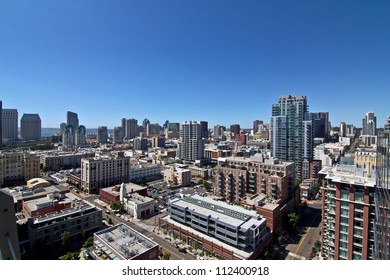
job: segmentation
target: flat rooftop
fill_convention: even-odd
[[[137,204],[141,204],[149,202],[154,201],[154,199],[149,197],[142,196],[137,193],[132,193],[134,194],[131,194],[125,197],[131,200],[132,201]]]
[[[158,245],[157,243],[126,225],[124,224],[118,224],[118,225],[105,229],[94,234],[95,238],[94,243],[112,259],[119,259],[116,255],[120,255],[127,259],[132,259],[150,249]]]
[[[272,211],[278,207],[279,205],[279,200],[275,200],[266,196],[265,194],[257,194],[245,200],[246,203],[258,206],[268,210],[272,210]]]
[[[126,191],[128,193],[132,193],[136,191],[138,191],[146,189],[147,188],[133,183],[125,183]],[[111,194],[118,195],[120,190],[120,185],[115,185],[117,186],[113,186],[100,189],[102,191],[104,191]],[[115,190],[118,189],[118,191]]]
[[[371,172],[371,177],[368,177],[364,168],[358,168],[354,165],[335,165],[337,166],[327,167],[323,168],[320,172],[320,174],[326,174],[326,179],[329,179],[335,182],[357,185],[372,187],[375,187],[376,183],[376,177],[375,172]]]
[[[214,219],[218,220],[226,224],[232,225],[236,227],[240,226],[241,228],[246,229],[254,225],[259,225],[266,220],[254,211],[247,210],[242,207],[237,206],[228,204],[224,202],[214,200],[196,195],[191,196],[185,196],[182,198],[177,198],[170,201],[171,205],[177,205],[178,207],[187,208],[191,210],[204,216],[210,216]]]

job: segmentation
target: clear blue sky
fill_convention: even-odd
[[[208,120],[210,127],[216,124],[229,125],[237,122],[243,127],[251,127],[254,119],[270,120],[272,103],[276,103],[280,94],[307,95],[311,111],[328,111],[333,125],[339,125],[341,120],[361,127],[361,120],[367,111],[374,111],[378,119],[378,127],[382,127],[390,110],[390,1],[273,1],[185,0],[61,1],[33,1],[3,0],[0,5],[0,98],[3,102],[3,108],[17,108],[20,116],[24,113],[40,113],[43,127],[57,127],[66,120],[66,110],[77,112],[81,123],[92,129],[100,125],[119,126],[121,118],[137,118],[140,124],[144,118],[162,124],[166,119],[176,123],[188,120]]]

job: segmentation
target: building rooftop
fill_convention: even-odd
[[[185,196],[182,198],[177,198],[170,201],[170,205],[177,205],[177,206],[190,209],[197,213],[201,214],[205,216],[209,216],[222,222],[228,224],[238,227],[239,226],[244,229],[246,229],[253,225],[259,225],[266,220],[263,218],[254,211],[244,209],[244,208],[226,203],[225,202],[217,201],[204,197],[197,195],[193,195],[191,196]]]
[[[264,194],[256,194],[251,197],[246,199],[245,202],[249,204],[264,208],[272,211],[278,207],[279,205],[279,201],[281,200],[276,200],[271,198]]]
[[[133,183],[125,183],[126,191],[126,193],[134,193],[134,192],[146,189],[147,188]],[[119,195],[121,185],[117,185],[115,186],[113,186],[100,189],[100,191],[102,191],[115,195]]]
[[[96,246],[107,254],[112,259],[119,259],[114,253],[123,257],[123,259],[132,259],[150,249],[158,245],[157,243],[126,225],[124,224],[120,224],[115,226],[105,229],[94,234],[96,238],[94,242]]]
[[[136,204],[140,204],[148,202],[154,201],[154,199],[149,197],[142,196],[137,193],[132,193],[134,194],[129,194],[131,195],[126,196],[126,198],[131,200],[132,201]]]
[[[330,167],[324,167],[320,172],[320,174],[325,174],[326,176],[325,178],[333,181],[334,182],[344,183],[349,184],[365,186],[371,187],[375,187],[376,183],[376,173],[371,171],[371,177],[368,177],[364,168],[360,168],[353,165],[337,165]]]

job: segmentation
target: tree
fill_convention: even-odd
[[[84,241],[83,248],[87,248],[93,245],[93,237],[89,237],[85,242]]]
[[[315,252],[317,253],[321,251],[321,243],[318,239],[314,244]]]
[[[320,184],[318,181],[312,188],[311,193],[312,197],[315,197],[319,191],[320,189]]]
[[[67,252],[67,253],[59,258],[62,260],[78,260],[80,259],[79,254],[79,252]]]
[[[163,259],[164,260],[169,260],[171,256],[171,254],[167,252],[165,254],[164,252]]]
[[[296,230],[297,229],[298,221],[299,223],[299,218],[300,218],[298,214],[294,212],[295,213],[292,213],[288,214],[288,220],[290,225],[293,230]]]
[[[64,246],[68,246],[70,243],[70,233],[67,231],[65,231],[61,233],[61,245]]]
[[[116,201],[112,203],[111,202],[110,208],[111,206],[111,209],[115,211],[116,210],[123,210],[124,206],[122,202],[120,201]]]

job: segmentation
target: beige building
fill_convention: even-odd
[[[187,186],[191,184],[191,172],[189,169],[185,169],[173,167],[169,167],[171,168],[164,170],[164,182],[165,182],[172,185],[176,185]]]
[[[81,186],[86,192],[91,193],[99,193],[99,189],[105,187],[111,186],[117,184],[125,183],[130,181],[130,174],[129,170],[130,166],[130,157],[124,157],[122,153],[118,153],[114,156],[106,157],[99,157],[83,159],[81,161]]]
[[[284,200],[288,199],[292,192],[295,184],[294,169],[294,163],[290,162],[282,162],[276,159],[267,159],[263,162],[255,157],[249,158],[232,157],[219,160],[219,165],[214,170],[215,175],[213,179],[214,191],[214,195],[224,198],[229,201],[233,201],[237,202],[242,198],[246,197],[246,194],[264,194],[271,199],[276,200]]]
[[[365,174],[367,177],[371,177],[373,172],[375,172],[375,168],[377,167],[377,154],[376,150],[370,149],[358,149],[355,153],[354,162],[355,166],[359,167],[363,167],[367,173]]]
[[[208,170],[204,168],[202,168],[195,166],[189,166],[187,167],[191,172],[192,177],[200,178],[208,180]]]
[[[7,185],[14,185],[23,184],[30,179],[35,178],[40,176],[40,158],[35,154],[30,153],[26,152],[7,152],[3,153],[0,153],[0,171],[3,175],[0,175],[0,183]]]
[[[140,219],[146,217],[150,215],[154,212],[154,199],[148,197],[142,196],[136,193],[132,193],[134,194],[129,195],[124,198],[124,207],[130,215],[137,219]]]

